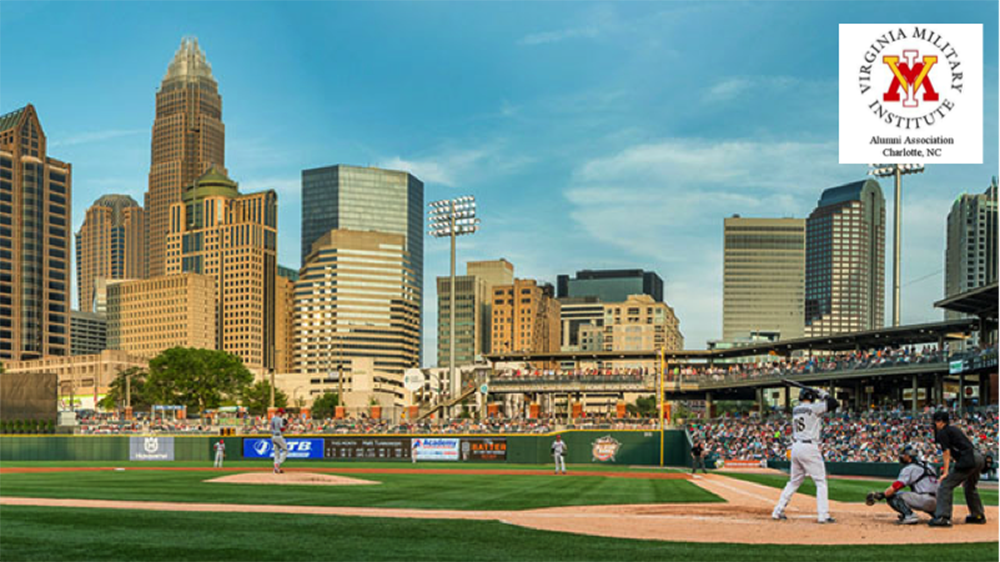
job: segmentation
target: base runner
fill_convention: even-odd
[[[791,449],[791,471],[790,479],[772,513],[772,518],[776,520],[788,519],[784,512],[792,497],[807,476],[812,479],[816,486],[818,523],[835,523],[834,519],[830,517],[825,466],[822,454],[819,447],[821,436],[822,417],[826,412],[835,410],[840,404],[825,391],[807,388],[800,391],[799,404],[793,410],[793,436],[794,442]]]
[[[281,466],[287,458],[288,452],[287,444],[283,436],[283,432],[287,426],[287,422],[284,418],[284,410],[282,407],[272,418],[270,423],[272,436],[272,445],[274,457],[274,473],[279,474],[283,473]]]

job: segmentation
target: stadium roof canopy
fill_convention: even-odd
[[[955,320],[903,326],[828,336],[799,338],[719,350],[690,350],[668,351],[663,354],[667,360],[709,360],[757,356],[771,354],[786,355],[795,351],[838,351],[892,346],[936,343],[942,340],[965,339],[980,326],[977,318],[963,318]],[[494,353],[486,355],[486,359],[491,362],[558,361],[592,361],[645,360],[656,359],[660,355],[654,350],[642,351],[604,351],[586,352],[578,351],[535,353]]]
[[[973,315],[996,322],[998,315],[998,281],[993,283],[952,296],[934,303],[935,307],[961,313]]]

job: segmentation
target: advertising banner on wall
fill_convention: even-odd
[[[170,436],[131,436],[129,444],[129,459],[132,461],[174,461],[174,438]]]
[[[411,438],[411,456],[417,460],[457,461],[459,458],[459,444],[460,440],[456,438]]]
[[[325,458],[332,459],[394,460],[401,460],[410,459],[411,444],[409,438],[369,437],[326,437],[324,446]]]
[[[483,462],[505,462],[507,459],[507,443],[506,438],[463,438],[460,445],[462,461]]]
[[[323,459],[323,438],[286,438],[288,449],[288,459]],[[243,458],[275,458],[271,438],[243,438]]]

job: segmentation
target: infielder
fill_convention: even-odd
[[[793,436],[794,442],[791,449],[791,474],[790,479],[772,513],[772,518],[776,520],[788,519],[784,512],[791,499],[806,477],[810,477],[816,485],[817,513],[819,523],[835,523],[829,512],[828,493],[824,460],[819,447],[821,436],[822,417],[826,412],[835,410],[840,404],[825,391],[807,388],[800,391],[799,404],[793,410]]]
[[[566,475],[566,470],[564,456],[567,450],[566,444],[562,441],[561,436],[557,435],[556,440],[551,446],[551,450],[554,458],[555,466],[555,473],[558,474],[561,472]]]
[[[900,452],[900,463],[904,465],[896,480],[883,492],[870,492],[865,503],[872,506],[878,500],[885,499],[890,508],[899,514],[899,524],[906,525],[918,524],[919,519],[913,510],[923,511],[933,516],[936,508],[937,502],[936,494],[938,486],[937,473],[935,469],[920,458],[919,453],[914,446],[907,444]],[[908,486],[911,491],[900,491]]]
[[[283,473],[281,466],[286,459],[288,454],[287,444],[283,436],[283,432],[288,424],[284,418],[284,410],[282,407],[271,420],[272,445],[274,457],[274,473],[279,474]]]
[[[225,455],[225,444],[223,439],[220,439],[214,446],[215,453],[214,466],[216,468],[222,468]]]

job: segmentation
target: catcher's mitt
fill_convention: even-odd
[[[878,501],[884,500],[885,496],[883,492],[870,491],[867,495],[865,502],[867,506],[872,506]]]

